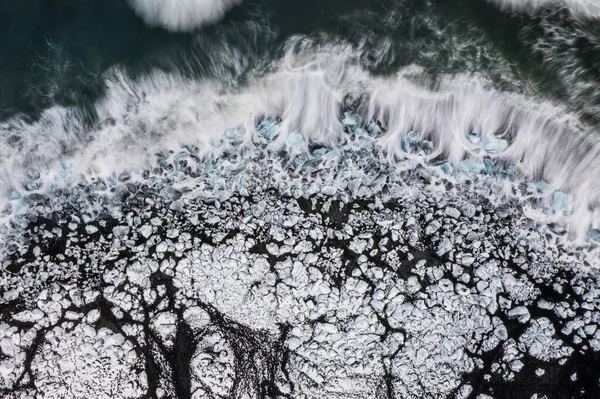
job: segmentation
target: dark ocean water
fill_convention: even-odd
[[[588,0],[553,1],[463,0],[0,0],[0,397],[13,398],[478,398],[597,398],[600,394],[600,197],[600,8]]]
[[[251,59],[245,69],[255,68],[258,63],[278,56],[278,49],[290,36],[297,35],[364,43],[374,49],[390,42],[386,52],[370,55],[368,62],[375,73],[390,74],[407,65],[418,64],[434,76],[442,74],[474,73],[489,77],[498,88],[519,91],[528,91],[537,96],[565,104],[588,120],[595,121],[594,110],[600,100],[595,89],[576,91],[572,85],[595,85],[600,75],[598,53],[600,29],[594,20],[575,20],[566,9],[547,8],[534,15],[504,12],[491,2],[476,0],[295,1],[247,1],[232,10],[217,24],[189,34],[171,33],[163,29],[146,27],[125,1],[26,0],[17,2],[5,0],[1,3],[0,47],[2,51],[0,83],[1,116],[5,118],[21,113],[34,116],[54,104],[88,106],[101,95],[106,71],[118,65],[134,76],[158,68],[165,70],[182,69],[189,73],[211,77],[213,64],[232,62],[227,59],[216,59],[210,55],[227,47],[235,48]]]

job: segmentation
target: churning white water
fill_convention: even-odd
[[[297,132],[305,139],[295,151],[305,151],[308,144],[336,145],[346,139],[340,119],[343,110],[352,109],[366,121],[377,121],[386,130],[379,142],[390,163],[406,155],[402,144],[409,132],[415,132],[434,144],[430,158],[442,157],[455,166],[464,159],[478,160],[489,157],[520,166],[532,179],[542,179],[557,188],[574,194],[574,216],[580,223],[580,230],[585,231],[591,222],[589,206],[600,203],[600,187],[594,181],[600,174],[600,144],[594,135],[583,132],[574,119],[549,104],[537,103],[522,96],[496,91],[472,78],[447,77],[432,85],[416,67],[406,69],[395,76],[384,78],[374,77],[353,62],[349,48],[334,47],[308,52],[292,47],[268,74],[257,77],[244,87],[234,91],[225,89],[218,83],[185,79],[158,72],[134,82],[115,70],[107,79],[108,94],[95,105],[99,123],[87,127],[77,110],[58,107],[46,111],[36,123],[30,124],[17,119],[0,124],[0,152],[6,154],[0,161],[0,189],[2,198],[7,198],[9,190],[21,188],[29,173],[41,173],[42,191],[60,180],[68,183],[89,175],[104,176],[149,165],[157,151],[189,145],[197,146],[204,157],[217,157],[222,150],[210,144],[222,137],[227,129],[235,128],[244,133],[243,140],[250,142],[257,134],[257,123],[268,116],[280,119],[282,134],[270,144],[275,150],[289,147],[288,135]],[[484,142],[493,136],[508,144],[486,152],[475,142]],[[65,164],[70,172],[65,176]]]
[[[535,13],[545,8],[549,8],[564,7],[570,11],[574,16],[581,18],[600,18],[600,3],[596,0],[488,0],[498,5],[505,10],[517,11],[522,12]]]
[[[229,9],[241,2],[241,0],[127,0],[138,15],[148,24],[152,26],[159,26],[172,31],[192,31],[207,24],[213,23],[221,19]]]

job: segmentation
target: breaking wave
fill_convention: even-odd
[[[171,31],[177,32],[181,31],[186,32],[192,31],[205,25],[213,23],[221,19],[229,9],[240,3],[242,0],[174,0],[170,1],[158,0],[128,0],[130,4],[137,14],[150,26],[159,26]]]
[[[484,82],[468,77],[444,77],[437,81],[429,80],[418,67],[409,67],[390,77],[374,77],[357,63],[356,49],[346,45],[326,46],[318,49],[308,40],[296,39],[289,44],[281,59],[243,87],[232,90],[212,81],[196,81],[165,73],[154,73],[136,81],[115,70],[107,79],[107,96],[96,104],[94,123],[78,109],[57,107],[47,110],[35,124],[16,119],[0,124],[0,152],[7,155],[0,160],[0,189],[3,209],[11,195],[26,195],[30,192],[48,193],[58,184],[73,184],[92,176],[103,178],[126,171],[149,167],[158,151],[181,149],[182,145],[199,148],[199,156],[208,159],[220,155],[229,148],[221,143],[225,133],[235,128],[243,143],[251,143],[259,135],[258,126],[265,118],[279,120],[281,133],[269,143],[269,149],[311,154],[309,149],[318,146],[336,147],[349,142],[342,121],[344,112],[350,110],[366,123],[375,123],[383,130],[377,142],[387,163],[391,164],[416,158],[406,145],[416,138],[432,142],[432,150],[417,161],[438,164],[446,162],[455,167],[466,161],[479,165],[486,158],[508,165],[517,165],[530,179],[544,181],[554,190],[561,190],[573,194],[574,200],[564,212],[573,215],[578,235],[595,225],[594,209],[600,200],[600,188],[594,181],[600,174],[600,146],[595,136],[585,132],[574,117],[565,114],[550,104],[539,103],[521,96],[493,90]]]
[[[564,7],[572,14],[577,17],[584,18],[600,18],[600,4],[595,0],[488,0],[498,5],[503,9],[513,11],[532,13],[536,13],[543,9],[549,8]]]

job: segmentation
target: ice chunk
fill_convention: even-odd
[[[473,144],[477,144],[481,142],[481,137],[478,133],[470,132],[467,136],[468,141]]]
[[[244,135],[244,132],[240,130],[236,129],[227,129],[225,133],[225,137],[232,141],[241,139]]]
[[[183,212],[184,210],[184,206],[182,201],[180,200],[175,200],[177,201],[173,201],[168,208],[176,212]]]
[[[440,165],[440,168],[445,174],[450,175],[453,173],[453,169],[451,165],[447,162]]]
[[[333,186],[325,186],[321,188],[321,193],[325,195],[332,196],[336,194],[337,190],[337,188]]]
[[[413,131],[409,131],[404,138],[403,143],[403,147],[404,151],[409,153],[413,151],[413,150],[420,141],[421,139],[418,133]]]
[[[127,226],[115,226],[112,231],[115,238],[120,239],[126,237],[129,232],[129,227]]]
[[[511,318],[515,318],[519,320],[518,321],[522,323],[526,323],[530,318],[530,314],[526,306],[518,306],[508,311],[507,315]]]
[[[425,230],[425,234],[430,235],[438,231],[441,227],[441,223],[437,220],[432,220],[427,226]]]
[[[483,141],[483,147],[486,152],[493,154],[499,153],[505,151],[508,147],[508,142],[505,140],[497,138],[493,133],[487,133]]]
[[[399,198],[403,197],[406,193],[406,189],[403,187],[397,184],[391,184],[389,188],[390,195],[394,198]]]
[[[553,192],[552,201],[552,208],[555,212],[560,213],[566,216],[570,211],[571,204],[573,196],[560,191]]]
[[[341,122],[344,126],[349,127],[355,127],[359,125],[361,120],[360,116],[354,113],[350,112],[346,112],[342,115],[341,120]]]
[[[593,241],[600,242],[600,229],[590,228],[590,229],[587,234],[588,238],[592,240]]]
[[[85,227],[87,233],[91,235],[92,234],[96,233],[98,230],[97,226],[89,225]]]
[[[366,130],[368,134],[377,138],[383,135],[384,131],[378,123],[370,123],[366,126]]]
[[[542,181],[532,181],[530,184],[532,185],[534,189],[537,193],[545,194],[549,193],[550,187],[546,182]]]
[[[460,166],[463,171],[477,174],[481,173],[484,169],[485,168],[483,164],[481,163],[474,162],[470,160],[464,160],[460,162]]]
[[[315,150],[312,152],[312,156],[317,159],[318,159],[325,155],[329,150],[330,149],[324,147]]]
[[[144,238],[148,239],[152,233],[153,229],[152,226],[148,225],[145,225],[138,229],[138,231]]]
[[[433,150],[433,143],[430,141],[426,140],[422,140],[419,144],[420,148],[427,154],[430,154]]]
[[[16,190],[11,190],[9,194],[9,200],[16,200],[21,198],[21,194]]]
[[[286,141],[288,145],[289,145],[295,150],[299,152],[301,152],[305,150],[305,141],[303,137],[300,133],[296,132],[291,132],[287,137]]]
[[[452,244],[449,239],[445,238],[443,238],[438,245],[436,250],[436,254],[441,257],[443,255],[448,252],[452,249]]]
[[[449,207],[449,206],[445,208],[445,214],[455,219],[457,219],[459,218],[461,214],[459,210],[453,207]]]
[[[473,218],[474,217],[476,213],[476,209],[474,205],[469,203],[465,203],[460,206],[460,210],[463,215],[469,218]]]
[[[258,128],[259,133],[267,140],[272,140],[278,137],[280,133],[279,132],[279,126],[277,121],[273,118],[268,117],[262,120],[259,125]]]

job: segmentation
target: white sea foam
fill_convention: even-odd
[[[570,12],[576,17],[585,18],[600,18],[600,3],[596,0],[487,0],[498,5],[505,10],[515,11],[531,13],[536,13],[543,9],[562,7],[566,8]]]
[[[215,82],[193,81],[158,72],[134,82],[115,70],[107,79],[108,93],[95,107],[99,122],[89,128],[76,110],[57,107],[47,110],[38,122],[31,124],[16,119],[0,125],[0,152],[7,155],[0,160],[0,195],[5,205],[11,189],[23,190],[24,181],[40,185],[39,191],[46,192],[57,182],[72,183],[88,175],[104,176],[130,169],[149,167],[157,151],[189,145],[197,146],[204,157],[215,157],[224,149],[217,143],[228,128],[243,132],[242,140],[248,142],[257,136],[256,124],[266,116],[281,119],[281,134],[270,145],[275,149],[305,150],[307,144],[316,143],[331,146],[346,139],[340,120],[342,109],[353,108],[367,121],[377,120],[387,131],[379,141],[390,162],[407,156],[403,143],[410,132],[433,142],[434,150],[430,157],[442,156],[455,166],[465,159],[480,161],[486,156],[521,167],[532,179],[544,179],[556,190],[564,190],[574,194],[574,215],[579,233],[584,233],[590,225],[592,216],[588,207],[600,203],[600,188],[594,181],[600,174],[600,143],[595,135],[584,132],[572,117],[565,115],[557,108],[516,95],[496,91],[470,77],[447,77],[434,84],[426,80],[418,68],[407,68],[396,76],[385,78],[373,77],[356,63],[356,52],[347,46],[333,46],[317,50],[309,46],[303,48],[301,40],[295,42],[270,72],[252,80],[245,87],[232,91]],[[491,153],[468,138],[469,134],[477,135],[483,141],[505,140],[507,146]],[[298,132],[304,140],[295,139]]]
[[[192,31],[205,25],[213,23],[221,19],[229,9],[241,2],[241,0],[128,0],[130,4],[137,14],[143,18],[146,23],[152,26],[159,26],[172,31]]]

